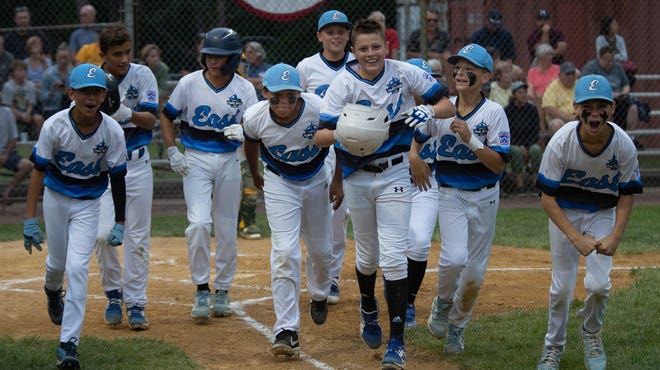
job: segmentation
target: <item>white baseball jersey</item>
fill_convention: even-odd
[[[127,107],[137,111],[147,111],[157,116],[159,99],[157,81],[153,73],[147,66],[133,63],[130,63],[127,73],[118,80],[118,86],[121,103]],[[153,131],[139,127],[128,121],[119,122],[124,130],[128,153],[151,142]]]
[[[436,172],[435,176],[439,185],[466,190],[474,190],[493,185],[499,181],[501,174],[494,173],[484,165],[462,140],[459,135],[450,130],[450,125],[455,117],[435,121],[437,128]],[[473,135],[492,150],[507,158],[509,153],[510,135],[508,120],[502,107],[484,97],[474,110],[464,117],[457,113],[456,117],[466,122]],[[453,97],[449,100],[457,106],[458,97]],[[430,125],[421,130],[427,133]]]
[[[336,76],[340,74],[343,70],[347,62],[355,59],[353,54],[349,52],[345,54],[344,59],[341,65],[335,67],[324,58],[321,52],[306,58],[299,62],[296,68],[300,76],[301,86],[304,91],[323,97],[331,82]]]
[[[612,122],[607,122],[613,129],[613,134],[609,142],[600,154],[594,155],[587,152],[583,149],[579,134],[580,121],[572,121],[567,123],[555,133],[547,146],[541,162],[536,184],[544,193],[556,197],[557,202],[561,208],[578,209],[593,211],[615,207],[620,194],[628,195],[642,192],[642,186],[635,146],[625,131]]]
[[[274,122],[269,113],[269,101],[262,101],[248,108],[244,116],[244,134],[246,139],[255,142],[260,142],[261,158],[268,169],[290,180],[306,180],[314,176],[323,166],[325,158],[328,152],[328,148],[321,149],[314,145],[313,138],[318,128],[319,113],[321,104],[321,98],[313,94],[307,93],[301,93],[303,104],[299,117],[293,122],[285,126]]]
[[[362,78],[358,74],[359,65],[357,61],[350,61],[344,70],[333,80],[324,97],[319,128],[336,129],[336,123],[341,112],[346,103],[353,103],[388,110],[390,121],[390,130],[388,139],[374,153],[362,157],[351,154],[342,147],[340,143],[335,143],[335,150],[342,167],[343,177],[347,177],[363,165],[375,159],[409,151],[413,134],[413,130],[403,122],[404,113],[415,106],[415,102],[412,96],[416,94],[426,100],[436,97],[448,96],[446,88],[438,83],[432,76],[419,68],[408,63],[394,60],[386,59],[382,73],[375,80],[371,81]]]
[[[212,84],[204,77],[203,70],[199,70],[182,77],[170,97],[163,112],[173,119],[180,115],[181,119],[181,142],[184,147],[204,152],[218,153],[235,152],[237,148],[241,146],[241,142],[228,140],[224,137],[224,128],[230,125],[240,123],[247,108],[258,102],[254,87],[249,81],[235,74],[227,85],[219,89],[214,88]]]

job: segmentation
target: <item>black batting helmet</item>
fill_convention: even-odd
[[[203,44],[201,51],[200,49],[202,65],[206,68],[206,60],[205,55],[214,55],[229,56],[225,65],[221,68],[221,72],[225,75],[233,74],[239,66],[240,60],[240,56],[242,52],[242,45],[239,34],[231,28],[215,28],[206,33]]]
[[[121,103],[121,100],[118,88],[118,84],[116,80],[111,73],[105,73],[106,79],[107,92],[105,100],[101,104],[99,109],[103,112],[109,115],[114,114],[118,109]]]

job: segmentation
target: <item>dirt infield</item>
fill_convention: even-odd
[[[321,326],[314,325],[307,312],[308,294],[301,294],[301,359],[284,363],[273,358],[268,352],[271,344],[270,331],[275,319],[271,300],[269,262],[269,240],[253,241],[239,240],[239,262],[231,294],[233,314],[227,318],[213,318],[208,325],[196,325],[190,317],[194,288],[190,281],[186,248],[184,238],[153,238],[150,278],[148,289],[150,301],[146,311],[151,327],[147,332],[132,332],[124,325],[116,329],[108,328],[102,320],[105,301],[99,280],[98,269],[94,258],[90,271],[89,298],[80,351],[84,366],[85,336],[108,338],[141,336],[175,343],[208,369],[242,368],[287,369],[341,368],[348,369],[378,368],[385,346],[377,350],[369,349],[359,338],[358,292],[354,271],[354,243],[349,241],[341,284],[341,299],[339,305],[331,306],[327,322]],[[19,241],[0,244],[0,257],[3,267],[0,271],[0,290],[4,292],[0,305],[0,333],[17,337],[31,336],[58,338],[59,328],[49,323],[43,286],[45,251],[28,256]],[[533,309],[547,306],[547,292],[550,282],[550,254],[542,251],[495,246],[486,278],[474,316],[517,309]],[[407,369],[457,368],[437,356],[408,347]],[[417,307],[418,323],[428,317],[436,280],[435,272],[429,271],[418,296]],[[639,256],[616,256],[615,267],[660,265],[660,253]],[[614,290],[625,288],[633,281],[628,269],[615,269],[612,274]],[[430,269],[435,268],[440,247],[437,242],[432,247]],[[581,299],[586,295],[579,282],[575,294]],[[382,303],[382,280],[378,279],[377,295]],[[386,312],[381,312],[381,323],[386,322]],[[389,326],[384,325],[385,336]]]

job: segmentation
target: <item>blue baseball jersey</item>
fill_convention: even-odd
[[[159,99],[157,81],[153,73],[147,66],[133,63],[130,63],[127,73],[117,81],[121,102],[125,106],[139,112],[147,111],[157,117]],[[152,130],[139,127],[129,121],[119,122],[124,131],[127,148],[129,152],[150,143],[152,139]]]
[[[546,147],[537,176],[536,186],[543,192],[556,198],[558,204],[561,208],[578,209],[593,211],[615,207],[621,194],[626,195],[639,193],[643,191],[636,150],[633,142],[625,131],[612,122],[606,123],[614,129],[608,142],[599,154],[591,154],[584,149],[579,135],[580,121],[572,121],[567,123],[554,134]]]
[[[68,108],[55,114],[45,121],[38,140],[32,151],[31,159],[36,169],[45,173],[44,185],[54,191],[75,199],[95,199],[101,196],[109,185],[109,174],[126,172],[126,147],[123,130],[117,122],[105,114],[101,113],[103,120],[97,129],[89,135],[83,135],[77,128]]]
[[[320,148],[314,145],[313,138],[318,126],[321,98],[313,94],[302,92],[301,97],[303,103],[297,118],[288,124],[284,125],[278,124],[272,119],[268,101],[262,101],[248,108],[244,116],[244,134],[246,140],[260,143],[261,158],[268,169],[287,179],[300,181],[312,178],[323,166],[325,158],[328,153],[328,148]]]
[[[163,114],[172,120],[181,115],[181,142],[184,147],[204,152],[218,153],[233,152],[241,146],[241,142],[226,139],[224,135],[224,129],[233,124],[241,124],[246,109],[258,101],[254,87],[249,81],[235,74],[227,85],[217,89],[204,76],[204,70],[199,70],[184,76],[180,79],[164,108]]]
[[[344,106],[348,103],[360,104],[387,111],[390,119],[390,125],[389,136],[375,152],[366,156],[357,156],[350,153],[339,143],[335,143],[335,151],[342,168],[344,179],[363,165],[375,159],[409,151],[414,131],[404,123],[404,113],[416,106],[413,94],[416,94],[425,100],[435,100],[448,95],[447,89],[441,85],[429,74],[418,67],[405,62],[386,59],[383,70],[373,81],[364,79],[358,75],[359,65],[356,60],[349,62],[344,70],[333,80],[324,97],[320,118],[319,128],[335,130],[338,119]]]

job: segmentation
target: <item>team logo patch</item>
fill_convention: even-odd
[[[235,108],[236,108],[243,104],[242,100],[235,94],[234,94],[227,99],[227,103],[230,107]]]
[[[473,132],[476,136],[480,136],[481,137],[487,136],[488,130],[488,125],[484,122],[482,121],[477,124],[473,130]]]
[[[95,154],[102,154],[106,153],[109,147],[108,146],[103,140],[102,142],[96,145],[93,151],[94,151]]]
[[[606,162],[606,166],[609,170],[613,171],[617,171],[619,170],[619,166],[618,161],[616,157],[617,156],[613,154],[612,158]]]
[[[393,76],[391,80],[388,83],[386,87],[386,92],[391,94],[397,92],[401,89],[402,85],[401,81],[400,80],[397,76]]]
[[[306,139],[311,140],[318,129],[318,126],[317,126],[312,123],[310,123],[310,125],[306,127],[302,136]]]
[[[135,100],[139,97],[139,93],[137,88],[135,86],[131,85],[130,85],[125,94],[125,98],[129,100]]]
[[[510,133],[507,131],[500,131],[498,134],[499,144],[502,145],[509,145],[510,143]]]
[[[147,93],[147,98],[149,102],[156,103],[157,92],[154,90],[148,90]]]

